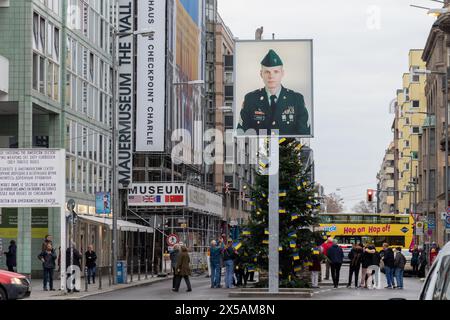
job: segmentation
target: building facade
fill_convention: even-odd
[[[381,168],[377,176],[378,184],[378,193],[377,198],[378,202],[377,208],[377,212],[384,213],[395,213],[394,196],[394,184],[395,160],[395,153],[394,142],[391,142],[387,150],[386,149]]]

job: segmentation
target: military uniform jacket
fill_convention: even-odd
[[[249,93],[245,96],[243,107],[240,114],[241,119],[237,128],[246,131],[250,129],[255,129],[257,134],[259,130],[266,130],[279,129],[279,135],[309,135],[311,132],[308,124],[309,116],[304,102],[304,98],[301,94],[282,87],[281,91],[276,103],[276,113],[272,115],[270,103],[265,88],[259,89]],[[268,130],[266,134],[271,134]],[[245,134],[250,135],[250,133]]]

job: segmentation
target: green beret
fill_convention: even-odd
[[[274,50],[270,49],[266,56],[264,58],[261,62],[261,65],[267,67],[271,67],[282,66],[283,64],[282,60]]]

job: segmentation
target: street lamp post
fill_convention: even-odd
[[[112,202],[113,206],[112,215],[112,259],[111,259],[113,278],[113,284],[116,284],[117,278],[117,253],[118,249],[117,244],[117,222],[119,211],[119,191],[117,170],[118,162],[117,155],[118,157],[118,140],[117,133],[118,135],[117,110],[118,112],[117,85],[118,81],[117,78],[118,74],[117,69],[118,65],[117,58],[117,37],[135,35],[148,36],[154,33],[153,31],[145,30],[130,32],[119,32],[114,27],[112,31],[112,67],[113,71],[112,82],[112,103],[113,107],[112,118],[112,182]]]

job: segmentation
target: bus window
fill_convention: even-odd
[[[359,224],[363,222],[363,217],[359,215],[350,215],[349,217],[349,221],[350,223]]]
[[[349,216],[347,215],[336,215],[335,214],[333,223],[348,223],[348,220]]]
[[[333,223],[333,216],[325,215],[320,215],[320,219],[321,223],[322,223],[326,224]]]
[[[383,224],[392,224],[394,221],[395,217],[391,217],[381,216],[380,219],[380,223]]]
[[[378,220],[378,216],[367,215],[369,216],[364,216],[364,220],[363,218],[364,223],[370,223],[375,224],[379,223]]]
[[[405,217],[399,217],[398,219],[398,223],[401,224],[409,224],[409,218]]]

